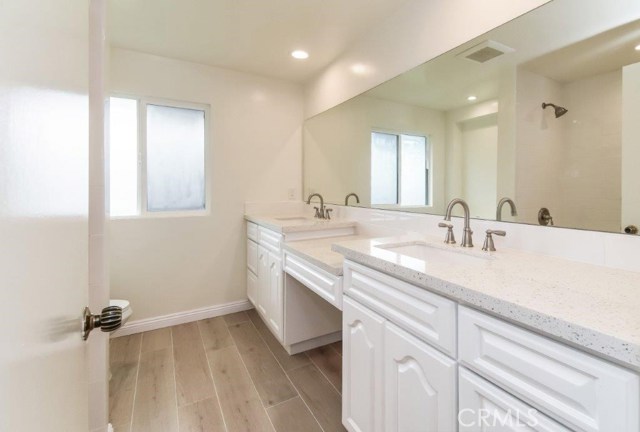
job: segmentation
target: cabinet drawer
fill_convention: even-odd
[[[292,276],[308,288],[342,311],[342,277],[331,274],[325,271],[297,256],[289,253],[285,251],[284,260],[284,271],[288,274]]]
[[[247,268],[255,274],[257,275],[258,248],[257,243],[251,240],[247,240]]]
[[[255,223],[249,222],[247,220],[247,238],[257,242],[258,240],[258,227]]]
[[[585,353],[469,308],[459,307],[459,349],[460,361],[465,365],[574,430],[596,432],[637,432],[639,428],[639,378],[636,374]]]
[[[276,254],[280,254],[280,243],[282,239],[282,235],[274,231],[265,228],[260,226],[258,229],[258,243]]]
[[[384,316],[397,325],[455,358],[456,354],[456,304],[450,300],[361,265],[345,260],[344,275],[344,290],[346,294]]]
[[[459,371],[459,432],[508,431],[567,432],[571,431],[538,411],[473,373],[461,367]]]

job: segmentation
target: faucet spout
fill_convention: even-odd
[[[323,197],[318,193],[312,193],[314,194],[310,194],[307,200],[307,204],[311,204],[311,199],[314,197],[318,197],[320,201],[320,207],[316,209],[315,217],[321,219],[325,219],[326,215]]]
[[[502,218],[502,209],[505,203],[509,204],[511,213],[511,216],[516,216],[518,215],[516,206],[514,201],[507,197],[503,197],[498,203],[496,213],[496,220],[501,222]]]
[[[355,197],[357,203],[359,204],[360,202],[359,196],[355,193],[349,193],[345,198],[345,206],[348,206],[349,198],[351,197]]]
[[[451,221],[451,214],[453,209],[456,204],[462,206],[464,214],[464,226],[461,247],[473,247],[472,236],[473,232],[470,228],[470,212],[468,204],[463,200],[459,198],[455,198],[449,202],[447,207],[445,216],[444,221]]]

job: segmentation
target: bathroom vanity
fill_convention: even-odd
[[[267,217],[263,216],[247,216],[247,296],[274,335],[289,353],[293,354],[333,342],[341,339],[342,256],[330,250],[331,244],[340,239],[347,240],[355,238],[355,221],[320,221],[312,217],[298,216]],[[321,255],[319,259],[312,259],[318,246],[316,242],[320,242]]]
[[[633,315],[640,275],[629,272],[617,272],[616,285],[622,287],[620,299],[606,301],[613,273],[602,268],[508,250],[493,254],[441,245],[437,239],[409,236],[398,239],[373,239],[336,244],[333,249],[345,254],[343,342],[343,423],[350,431],[485,430],[484,426],[504,425],[506,430],[519,430],[517,425],[538,431],[639,431],[640,362],[637,326],[639,319]]]
[[[352,221],[313,222],[323,230],[269,225],[267,218],[248,216],[248,280],[254,280],[251,298],[264,320],[288,351],[297,352],[343,338],[343,425],[350,431],[481,431],[489,424],[504,430],[637,432],[640,428],[640,319],[635,312],[640,306],[636,290],[640,285],[640,274],[507,249],[491,252],[445,244],[439,238],[411,233],[392,237],[372,238],[356,234],[358,227]],[[608,286],[616,285],[616,298],[611,298]]]

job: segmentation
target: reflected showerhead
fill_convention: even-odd
[[[548,106],[550,106],[554,108],[555,117],[558,118],[567,113],[568,111],[566,108],[558,106],[552,103],[542,103],[542,108],[544,109]]]

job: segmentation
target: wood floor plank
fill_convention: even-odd
[[[342,376],[342,358],[338,352],[331,346],[327,345],[328,346],[323,346],[307,351],[307,354],[311,360],[338,391],[341,392]]]
[[[197,323],[193,322],[171,327],[173,339],[173,351],[175,366],[175,375],[178,407],[191,404],[195,402],[214,397],[215,395],[212,381],[206,356]]]
[[[341,421],[341,396],[314,365],[307,365],[288,372],[289,376],[299,392],[301,396],[325,432],[345,431]]]
[[[298,394],[291,384],[283,370],[251,322],[245,322],[228,327],[241,356],[262,400],[263,404],[268,407],[290,399]]]
[[[249,317],[245,311],[224,315],[223,317],[227,325],[229,326],[240,323],[245,322],[250,320]]]
[[[216,318],[206,319],[198,322],[199,327],[204,345],[205,351],[220,349],[235,345],[231,337],[226,323],[222,317],[214,317]]]
[[[132,430],[136,432],[178,432],[177,420],[176,391],[174,379],[174,369],[172,352],[169,348],[142,353],[140,363],[134,409]]]
[[[109,384],[109,420],[112,424],[130,425],[133,408],[136,382],[142,334],[135,334],[133,335],[125,336],[112,339],[110,343],[110,370],[112,375]]]
[[[342,357],[342,341],[338,341],[333,343],[331,345]]]
[[[214,395],[214,398],[204,400],[180,407],[178,411],[179,415],[179,424],[180,432],[223,432],[225,428],[223,419],[217,399]]]
[[[150,331],[143,333],[142,344],[142,352],[144,353],[162,349],[171,348],[172,343],[171,340],[171,329],[169,327]]]
[[[283,369],[286,371],[306,365],[311,363],[306,354],[302,353],[293,355],[289,354],[266,326],[255,309],[247,311],[248,315],[261,336],[277,359]]]
[[[207,355],[219,398],[228,432],[256,432],[269,431],[273,432],[273,428],[256,390],[235,346],[220,349],[207,351]]]
[[[295,431],[314,432],[322,432],[321,428],[307,407],[299,396],[296,397],[266,410],[277,432],[291,432]]]

